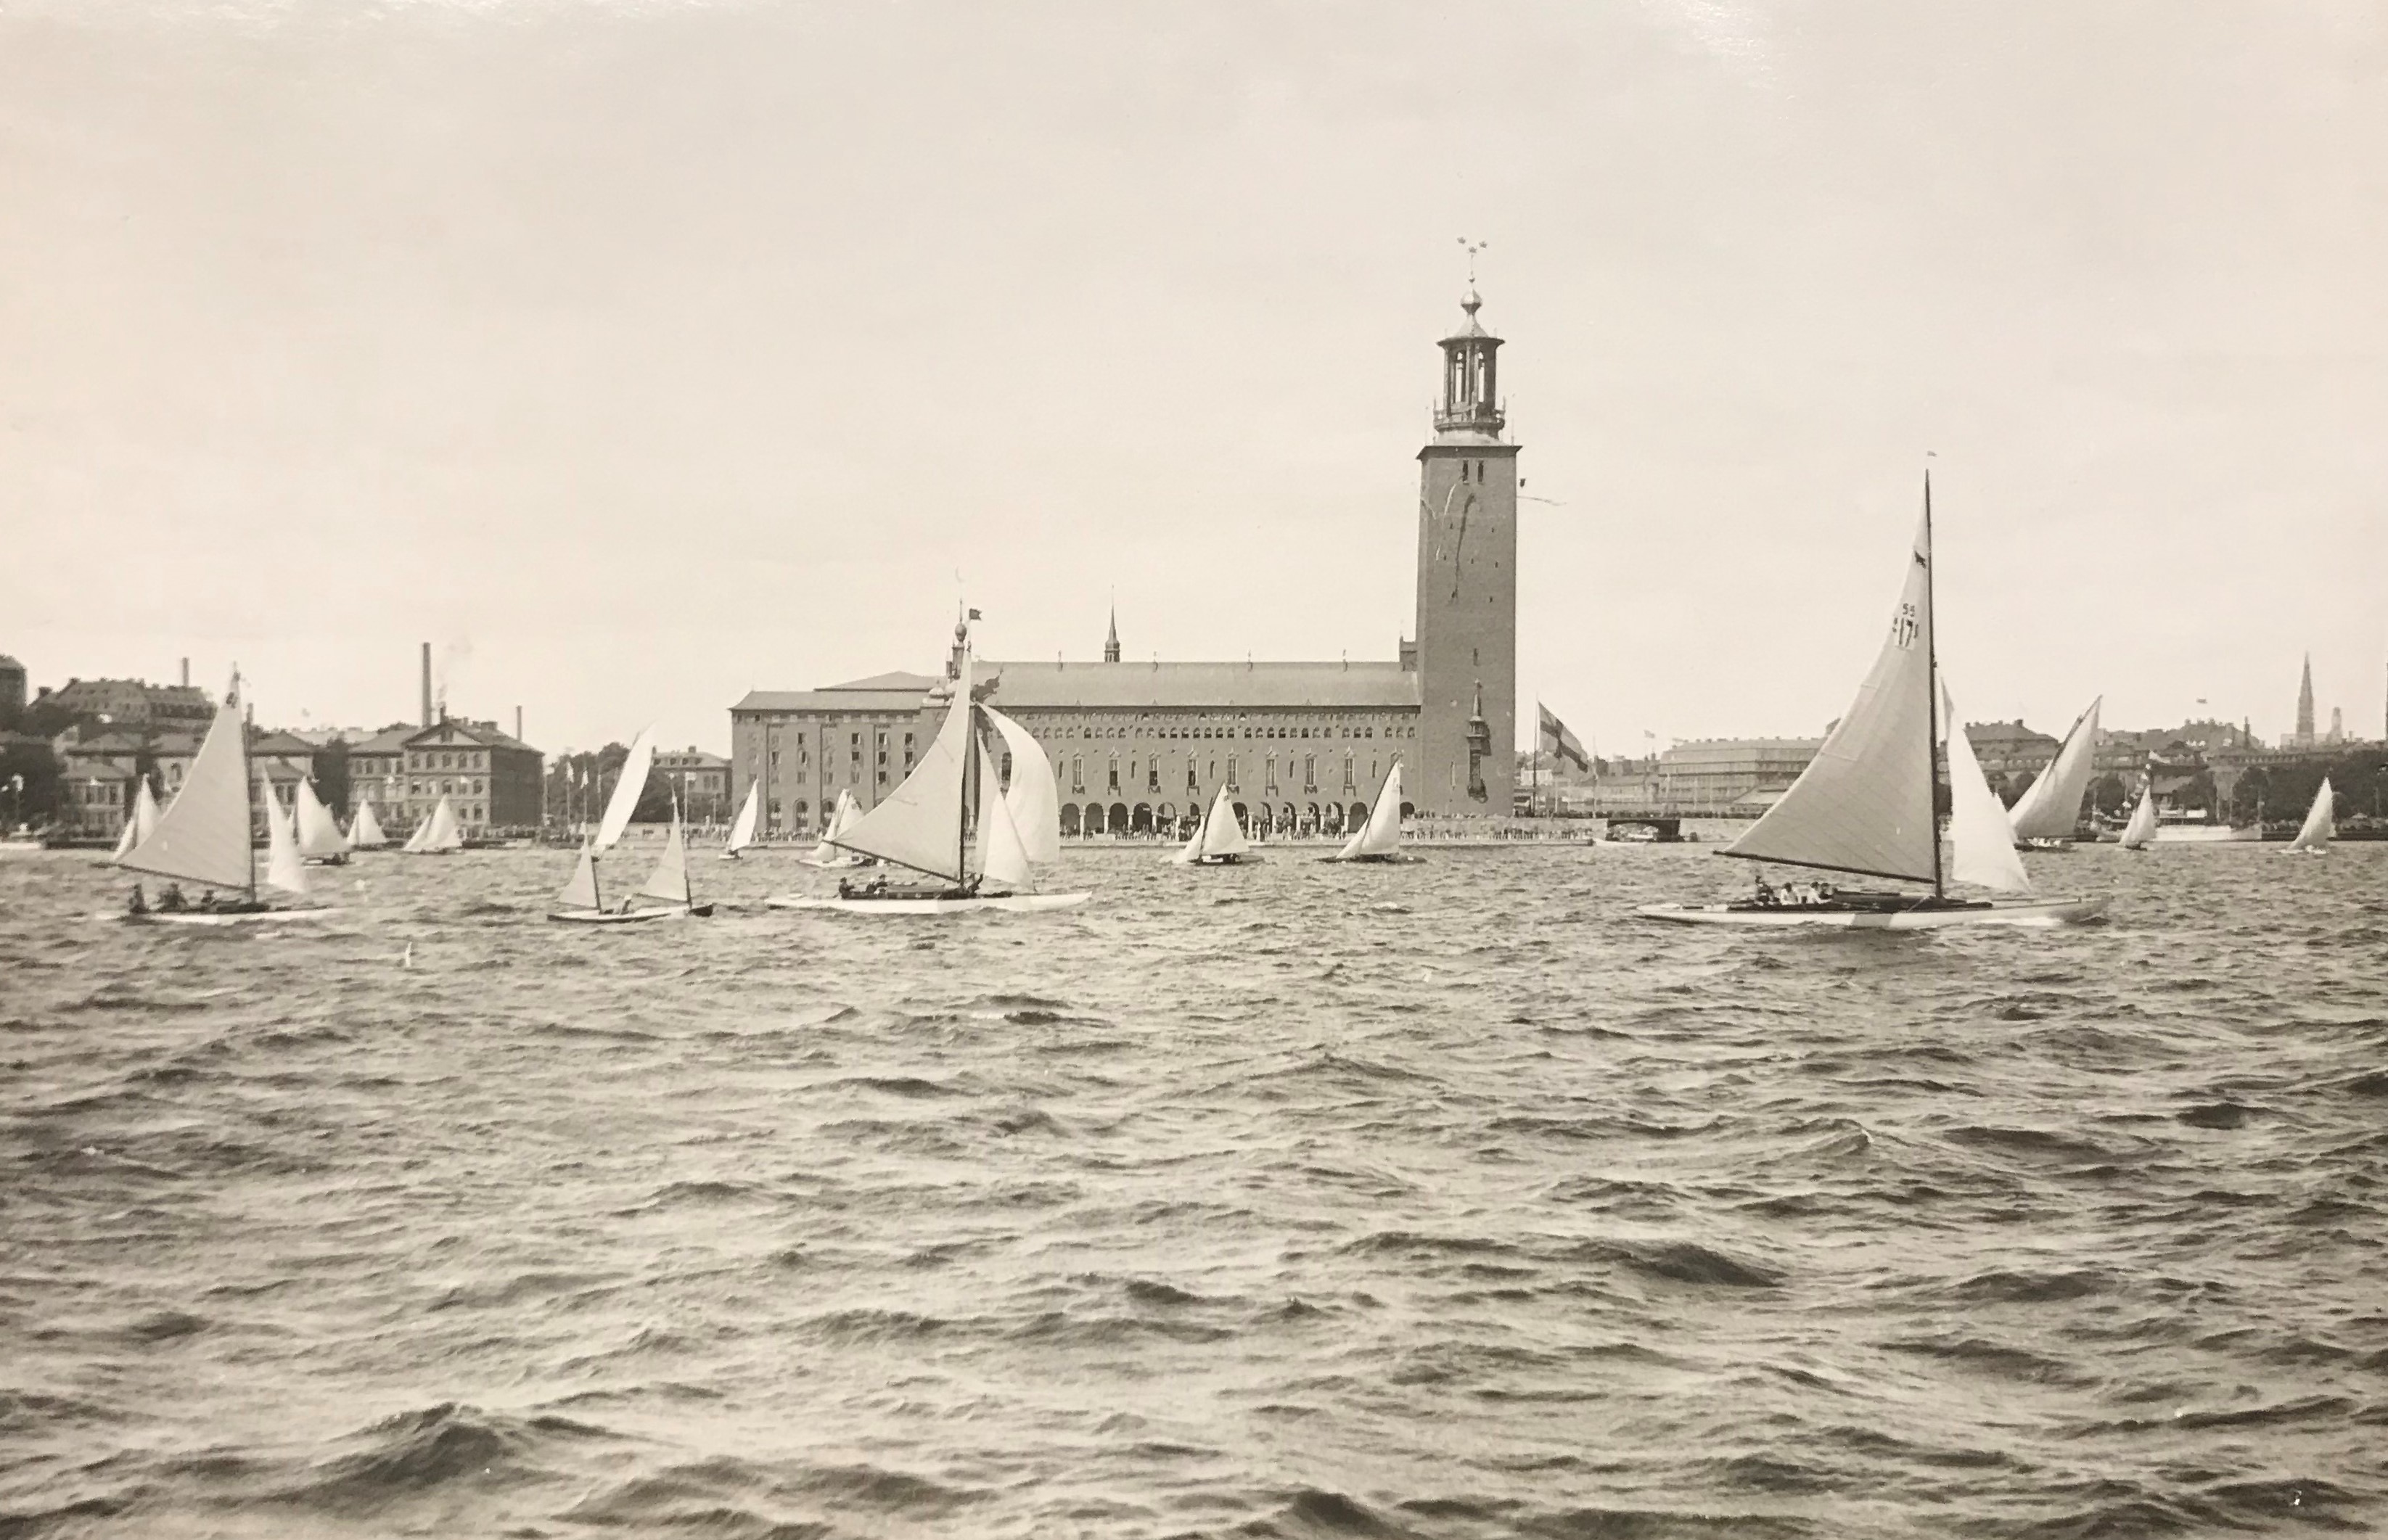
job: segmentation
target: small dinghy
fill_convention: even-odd
[[[2091,920],[2105,912],[2107,898],[1969,899],[1948,892],[1950,878],[2003,892],[2029,894],[2032,887],[2016,852],[2014,828],[1988,782],[1940,686],[1934,639],[1931,501],[1926,476],[1924,511],[1888,636],[1859,694],[1799,777],[1758,822],[1721,853],[1744,859],[1929,884],[1928,892],[1842,891],[1824,882],[1772,887],[1760,877],[1754,897],[1721,905],[1645,905],[1639,915],[1669,922],[1773,928],[1798,926],[1903,930],[1987,924],[2041,927]],[[1936,753],[1944,705],[1950,723],[1946,738],[1951,796],[1950,861],[1944,865],[1935,806]]]
[[[1255,859],[1223,782],[1202,819],[1185,845],[1171,859],[1177,865],[1210,866],[1241,864]]]
[[[652,726],[637,735],[595,836],[582,846],[574,875],[557,895],[558,907],[548,914],[551,921],[584,925],[616,926],[711,915],[713,905],[694,903],[688,872],[683,827],[677,798],[666,847],[644,884],[608,909],[599,886],[599,856],[618,844],[643,793],[653,758]]]
[[[1402,793],[1401,764],[1396,758],[1362,827],[1338,852],[1326,859],[1336,862],[1391,863],[1404,859],[1400,852],[1400,804]]]
[[[758,843],[756,833],[759,818],[759,796],[760,783],[758,779],[753,783],[730,832],[724,850],[720,852],[719,859],[736,862],[743,851],[754,847]]]
[[[2118,839],[2119,846],[2126,851],[2145,851],[2155,839],[2160,820],[2153,802],[2152,787],[2145,788]]]
[[[369,796],[360,803],[348,832],[349,842],[352,850],[365,851],[384,849],[389,844],[388,838],[381,828]]]
[[[294,816],[298,847],[300,856],[307,864],[328,865],[347,865],[351,845],[348,836],[341,831],[329,810],[317,796],[310,779],[300,779],[297,789]]]
[[[415,854],[449,854],[464,848],[460,826],[448,796],[442,795],[429,816],[421,822],[401,848],[402,852]]]
[[[2082,806],[2090,782],[2102,698],[2093,701],[2073,726],[2053,760],[2009,812],[2019,848],[2046,852],[2072,850]]]
[[[1068,908],[1087,901],[1089,892],[1043,893],[1033,890],[1034,867],[1058,859],[1060,851],[1058,800],[1050,761],[1033,735],[1010,717],[972,699],[972,674],[966,623],[957,628],[959,654],[944,726],[908,777],[875,807],[823,840],[823,845],[917,873],[925,880],[901,880],[885,875],[841,880],[836,896],[779,895],[766,901],[769,908],[896,915],[934,915],[981,911],[1020,913]],[[994,730],[1012,757],[1012,782],[1007,790],[980,732],[982,723]]]
[[[2334,794],[2329,781],[2325,776],[2297,834],[2285,853],[2323,854],[2334,836]]]
[[[203,885],[206,890],[197,903],[186,902],[178,886],[170,887],[154,905],[137,884],[123,918],[141,922],[214,927],[315,920],[338,911],[328,908],[277,907],[260,898],[251,837],[252,781],[236,673],[175,798],[157,819],[153,829],[117,860],[123,869]],[[295,896],[308,890],[303,863],[288,817],[268,788],[268,859],[264,885]]]

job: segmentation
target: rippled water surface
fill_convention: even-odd
[[[2044,887],[2116,893],[2115,923],[2075,930],[1797,937],[1678,930],[1632,921],[1634,903],[1714,896],[1747,874],[1690,849],[1450,850],[1402,868],[1339,869],[1282,852],[1258,868],[1187,873],[1143,851],[1075,853],[1067,877],[1098,896],[1065,915],[901,921],[759,911],[594,935],[540,918],[570,857],[532,852],[372,858],[324,883],[344,913],[308,930],[204,933],[90,920],[124,885],[78,853],[0,861],[0,1534],[1662,1536],[2138,1534],[2388,1531],[2388,844],[2303,862],[2251,846],[2033,857]],[[732,903],[824,880],[778,853],[697,876]]]

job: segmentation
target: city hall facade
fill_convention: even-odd
[[[1115,617],[1099,662],[973,662],[979,695],[1036,736],[1055,767],[1065,836],[1167,832],[1203,809],[1224,785],[1245,825],[1280,835],[1339,832],[1355,826],[1396,758],[1404,764],[1404,814],[1446,818],[1508,815],[1515,786],[1517,445],[1504,441],[1495,338],[1479,324],[1473,292],[1463,302],[1464,326],[1442,341],[1444,377],[1431,439],[1420,451],[1416,637],[1387,661],[1187,663],[1122,661]],[[756,690],[731,709],[733,803],[760,777],[765,829],[782,836],[813,833],[844,791],[868,809],[900,784],[938,728],[959,659],[960,629],[941,676],[896,672],[809,691]]]

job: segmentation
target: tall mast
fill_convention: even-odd
[[[1927,782],[1931,789],[1929,798],[1935,898],[1946,897],[1938,817],[1937,768],[1939,690],[1937,669],[1937,603],[1935,596],[1935,560],[1929,473],[1926,468],[1924,485],[1924,517],[1926,577],[1924,627],[1927,650]]]
[[[235,664],[232,684],[234,701],[241,714],[238,726],[242,752],[245,809],[253,820],[255,811],[253,773],[251,767],[247,701],[241,698],[239,675]],[[247,889],[248,898],[252,903],[258,901],[253,839],[248,846],[248,880]],[[269,845],[273,830],[268,827]],[[273,815],[269,810],[269,827]]]

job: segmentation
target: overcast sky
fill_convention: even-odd
[[[2061,729],[2100,691],[2110,725],[2155,726],[2210,711],[2284,732],[2307,649],[2321,702],[2377,737],[2388,688],[2388,7],[2346,4],[1652,0],[1501,6],[1339,5],[92,4],[8,0],[0,14],[0,643],[42,682],[244,666],[263,720],[375,726],[415,714],[415,644],[434,642],[458,713],[512,719],[549,751],[625,738],[641,723],[718,751],[741,694],[938,663],[962,578],[992,657],[1095,656],[1113,594],[1129,657],[1389,658],[1412,624],[1418,448],[1473,237],[1529,496],[1521,531],[1520,728],[1537,695],[1610,753],[1683,737],[1814,733],[1846,706],[1886,622],[1927,462],[1938,509],[1942,655],[1961,713]]]

